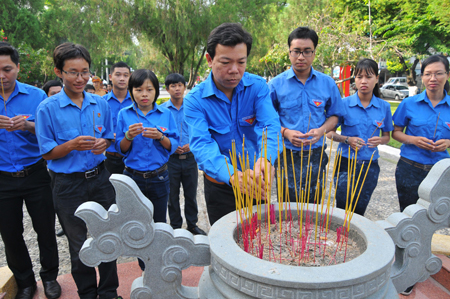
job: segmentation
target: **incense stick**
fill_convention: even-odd
[[[437,120],[434,132],[433,139],[433,141],[436,135],[436,131],[437,129],[440,116],[440,111],[437,118]]]
[[[136,113],[138,120],[139,123],[140,121],[140,117],[139,117],[136,103],[133,101],[133,103]]]
[[[95,139],[95,110],[93,110],[93,136]]]
[[[3,81],[2,78],[0,78],[2,90],[2,95],[4,103],[5,115],[6,116],[7,116],[6,103],[6,101],[4,91]]]
[[[375,133],[379,128],[381,124],[383,124],[385,118],[383,118],[380,125],[377,124],[377,126],[375,130],[373,132],[369,138],[370,139]]]

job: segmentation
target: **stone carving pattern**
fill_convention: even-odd
[[[394,213],[383,221],[378,221],[377,224],[384,228],[392,238],[396,246],[395,261],[392,268],[391,277],[394,285],[398,292],[402,291],[418,282],[424,281],[441,269],[442,261],[431,253],[431,240],[433,235],[436,230],[450,226],[450,159],[444,159],[435,164],[419,187],[419,196],[420,198],[416,204],[408,206],[402,213]]]
[[[213,267],[214,271],[222,281],[241,292],[257,298],[272,299],[277,299],[281,298],[286,299],[355,299],[366,298],[384,287],[388,281],[390,270],[388,270],[377,277],[363,284],[355,285],[347,287],[342,287],[334,289],[312,290],[305,290],[289,288],[284,288],[273,285],[266,284],[237,275],[218,262],[213,256],[211,259],[211,266]]]
[[[193,236],[190,232],[180,229],[174,231],[167,223],[153,223],[153,205],[141,192],[133,180],[127,176],[114,174],[110,179],[116,191],[116,204],[112,205],[107,212],[101,205],[94,202],[88,202],[81,205],[74,214],[86,222],[91,237],[85,242],[80,252],[80,259],[87,265],[93,267],[98,265],[102,262],[112,261],[121,256],[137,257],[144,261],[146,270],[143,276],[138,278],[132,283],[130,299],[171,298],[198,298],[198,289],[181,286],[182,270],[192,266],[205,266],[210,264],[210,257],[209,242],[207,236]]]

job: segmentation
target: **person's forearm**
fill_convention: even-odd
[[[392,134],[392,138],[399,142],[403,143],[404,144],[411,144],[413,143],[412,140],[414,137],[406,134],[403,132],[403,128],[399,129],[394,129],[393,133]]]
[[[26,130],[35,135],[36,134],[35,131],[35,123],[30,121],[26,121]]]
[[[170,151],[171,149],[171,142],[170,140],[166,135],[165,138],[161,141],[160,142],[163,147],[167,150]]]
[[[71,145],[72,144],[71,141],[69,141],[67,142],[62,144],[55,147],[49,152],[41,156],[46,160],[53,160],[57,159],[62,158],[68,155],[73,149]]]
[[[336,116],[330,116],[320,128],[322,130],[325,132],[329,132],[335,129],[338,122],[338,117]]]

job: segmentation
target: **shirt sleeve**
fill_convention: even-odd
[[[189,130],[189,140],[190,148],[194,155],[200,169],[219,182],[223,182],[229,184],[230,176],[234,174],[234,171],[232,165],[228,159],[223,155],[221,153],[218,145],[211,135],[206,117],[198,102],[199,95],[191,95],[186,96],[185,103],[185,119],[188,124]]]
[[[407,109],[406,105],[407,101],[402,101],[397,108],[393,116],[393,121],[395,126],[402,127],[406,127],[408,124],[407,113]]]
[[[168,119],[169,121],[168,127],[168,131],[163,133],[169,139],[171,143],[171,147],[170,152],[168,149],[167,151],[169,155],[173,154],[176,150],[178,146],[179,142],[179,137],[178,128],[174,117],[170,110],[167,108]]]
[[[126,110],[127,109],[123,109],[119,111],[117,119],[116,132],[115,130],[116,136],[115,148],[117,152],[124,156],[127,156],[130,151],[124,152],[121,151],[120,144],[123,138],[125,138],[125,133],[128,129],[128,125],[127,127],[124,117]]]
[[[384,127],[382,131],[385,132],[390,132],[394,130],[394,128],[392,122],[392,114],[390,105],[387,101],[385,107],[385,114]]]
[[[266,159],[274,164],[277,158],[278,154],[278,146],[281,136],[280,132],[281,128],[279,117],[272,103],[269,88],[264,82],[261,87],[258,87],[259,91],[256,101],[256,112],[257,128],[254,130],[258,137],[258,145],[261,149],[262,141],[262,134],[263,130],[267,130],[267,155]],[[262,154],[265,156],[265,153]],[[281,155],[281,148],[280,153]]]
[[[56,141],[55,135],[53,130],[51,116],[48,105],[41,103],[38,107],[36,113],[36,120],[35,127],[37,139],[38,139],[40,154],[43,155],[48,153],[54,148],[58,145]]]
[[[332,116],[343,116],[345,115],[345,111],[342,99],[338,88],[334,82],[330,77],[328,89],[330,93],[330,99],[326,104],[325,111],[326,109],[326,118],[328,118]]]
[[[102,98],[101,101],[103,102],[102,105],[102,109],[105,116],[104,122],[105,130],[104,134],[101,137],[109,140],[113,140],[114,138],[114,126],[112,118],[111,108],[107,101]]]
[[[268,83],[269,93],[270,98],[272,102],[274,108],[277,113],[279,110],[279,103],[277,95],[275,86],[274,79]]]

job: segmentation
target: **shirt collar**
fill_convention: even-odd
[[[212,71],[211,71],[208,77],[205,81],[205,86],[202,93],[202,97],[204,98],[215,95],[217,96],[219,90],[215,84],[213,79],[213,75]],[[243,76],[238,84],[235,88],[234,93],[241,91],[244,87],[252,85],[253,83],[248,77],[248,73],[244,72]]]
[[[358,105],[359,106],[363,108],[364,108],[361,102],[357,92],[349,98],[349,106],[353,107]],[[371,100],[369,104],[366,108],[373,106],[377,108],[379,108],[381,107],[380,100],[374,95],[373,94]]]
[[[20,82],[16,80],[16,84],[15,89],[13,92],[13,94],[17,92],[18,93],[29,94],[29,93],[26,87],[25,88],[25,84],[21,83]]]
[[[108,93],[107,96],[107,101],[111,100],[109,99],[114,99],[118,101],[118,99],[115,95],[113,91],[112,91]],[[132,99],[131,98],[129,91],[127,91],[127,94],[124,100],[128,99]]]
[[[177,110],[180,110],[182,109],[184,105],[184,100],[183,102],[179,109],[176,107],[175,106],[171,100],[170,98],[167,102],[167,108],[171,107]]]
[[[60,103],[60,107],[62,108],[67,106],[70,105],[76,106],[76,104],[69,98],[65,92],[65,91],[64,87],[59,94],[58,92]],[[85,101],[89,101],[89,104],[97,104],[97,102],[94,96],[91,95],[91,94],[84,91],[83,92],[83,97],[84,95],[83,103],[83,105]]]
[[[292,65],[291,67],[287,72],[287,79],[289,79],[293,77],[297,78],[297,77],[294,71]],[[314,75],[315,77],[317,72],[311,65],[311,71],[309,76],[306,81],[310,80]]]
[[[151,113],[152,113],[156,111],[157,110],[161,112],[162,113],[164,108],[160,105],[157,104],[156,101],[155,101],[153,109],[148,112]],[[131,110],[137,111],[136,108],[137,110],[137,105],[134,101],[128,108],[129,109],[133,109]],[[143,113],[141,112],[143,111],[139,110],[140,113]]]
[[[426,93],[426,90],[425,90],[420,94],[418,95],[416,100],[414,101],[418,102],[423,101],[427,102],[431,104],[431,102],[428,97]],[[445,103],[449,106],[450,106],[450,97],[444,89],[445,96],[444,99],[439,102],[438,105],[442,104],[446,104]]]

